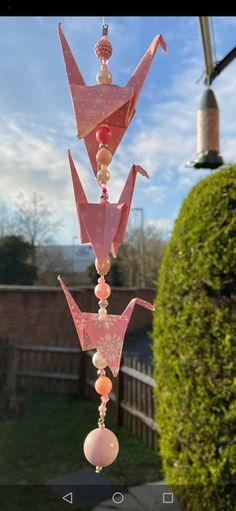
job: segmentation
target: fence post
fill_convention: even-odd
[[[9,344],[7,347],[7,391],[9,403],[9,406],[10,410],[15,410],[19,407],[17,405],[16,392],[16,365],[17,361],[16,356],[16,346]]]
[[[123,361],[123,359],[121,359],[120,372],[119,370],[118,374],[116,378],[115,393],[115,423],[118,427],[122,426],[123,419],[123,415],[122,413],[123,411],[121,407],[121,403],[123,398],[124,382],[124,375],[122,371]]]
[[[80,399],[84,399],[85,395],[86,377],[87,360],[87,356],[85,352],[83,351],[82,350],[80,354],[79,369],[79,397]]]
[[[2,338],[1,336],[0,341],[0,388],[5,387],[6,385],[6,375],[7,359],[6,361],[7,353],[8,339],[6,338]]]

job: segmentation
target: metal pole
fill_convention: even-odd
[[[211,80],[211,74],[214,68],[212,53],[211,40],[210,30],[208,17],[203,16],[199,16],[198,18],[201,38],[202,42],[204,57],[205,65],[206,77],[207,85],[210,86]]]

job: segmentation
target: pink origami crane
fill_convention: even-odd
[[[96,176],[98,167],[96,159],[96,154],[98,149],[98,145],[95,134],[99,125],[104,123],[110,128],[111,134],[111,141],[109,144],[109,150],[114,154],[135,112],[135,107],[146,77],[158,47],[159,43],[165,53],[167,49],[166,43],[161,35],[156,36],[132,75],[127,85],[123,87],[111,84],[101,84],[93,86],[86,86],[72,53],[61,28],[61,24],[59,24],[59,35],[61,42],[71,94],[77,126],[78,134],[78,138],[84,138],[91,164]]]
[[[148,178],[147,172],[141,166],[133,165],[130,171],[122,193],[117,204],[108,202],[100,203],[88,203],[87,199],[78,176],[70,151],[68,153],[73,183],[77,212],[80,226],[81,244],[91,242],[95,255],[101,265],[110,250],[114,258],[116,257],[120,244],[124,242],[134,188],[137,172]]]
[[[97,313],[82,313],[72,297],[62,278],[57,276],[66,297],[79,339],[83,351],[89,350],[97,348],[111,370],[114,376],[117,376],[120,367],[120,363],[124,340],[125,333],[132,313],[135,305],[135,303],[152,311],[154,310],[154,306],[150,303],[141,299],[137,298],[132,299],[122,314],[123,315],[110,315],[112,314],[100,315]]]

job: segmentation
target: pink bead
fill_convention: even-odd
[[[99,376],[95,383],[95,389],[98,394],[104,395],[110,393],[112,389],[112,381],[107,376],[101,375],[103,376]]]
[[[100,299],[106,299],[110,296],[111,292],[111,288],[110,287],[105,281],[104,276],[103,276],[98,279],[98,285],[95,287],[94,292],[96,297]]]
[[[101,467],[105,467],[113,463],[117,456],[119,451],[119,444],[117,438],[112,431],[106,428],[98,428],[91,431],[87,436],[84,443],[84,453],[86,458],[92,465]]]
[[[101,144],[108,144],[110,140],[111,136],[111,132],[109,128],[110,127],[104,126],[100,126],[96,131],[96,137],[97,141]]]
[[[102,403],[105,404],[109,401],[109,396],[107,395],[102,395],[101,398]]]
[[[104,414],[105,412],[106,414],[107,408],[106,406],[102,404],[102,406],[101,404],[98,408],[99,412]]]
[[[107,193],[107,189],[106,188],[102,188],[102,193]]]
[[[98,376],[100,376],[104,375],[104,377],[106,373],[104,369],[102,368],[103,369],[99,369],[97,372]],[[107,363],[106,366],[104,367],[107,367]]]

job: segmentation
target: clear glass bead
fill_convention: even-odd
[[[106,308],[108,306],[109,302],[105,299],[103,301],[103,299],[98,302],[100,307],[102,308]]]

